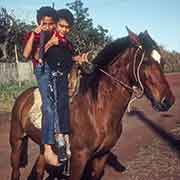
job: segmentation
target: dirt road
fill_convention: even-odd
[[[167,76],[169,82],[176,98],[176,102],[172,109],[168,112],[162,113],[158,113],[153,110],[149,102],[145,98],[133,104],[138,111],[133,115],[129,116],[126,114],[123,119],[124,124],[123,133],[117,144],[113,149],[113,153],[105,170],[105,173],[102,179],[105,180],[174,180],[180,180],[180,74],[172,74]],[[0,162],[0,180],[9,180],[11,171],[10,164],[10,148],[8,143],[9,123],[10,114],[8,113],[0,112],[0,155],[1,153]],[[27,167],[21,171],[22,180],[25,180],[32,167],[32,165],[38,153],[38,147],[34,143],[30,142],[29,149],[29,163]]]

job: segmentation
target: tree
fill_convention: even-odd
[[[26,32],[30,30],[31,30],[34,25],[33,23],[31,24],[27,24],[21,21],[15,17],[9,14],[5,8],[1,8],[0,11],[0,61],[12,62],[15,61],[15,54],[14,47],[16,44],[19,53],[17,54],[22,57],[22,39],[25,33]]]
[[[96,27],[93,26],[93,20],[89,17],[88,8],[84,8],[83,4],[81,0],[75,0],[74,2],[70,3],[67,4],[68,8],[73,12],[75,19],[75,23],[73,27],[72,32],[70,36],[70,38],[75,46],[75,49],[77,53],[91,51],[95,54],[94,55],[100,50],[108,43],[111,41],[111,37],[107,36],[108,30],[99,25]]]
[[[180,53],[179,53],[175,51],[169,51],[165,49],[165,48],[161,46],[161,48],[160,46],[161,52],[163,59],[164,63],[163,61],[163,70],[166,72],[171,72],[180,71]]]
[[[10,38],[9,34],[11,30],[12,17],[8,14],[5,8],[1,8],[0,11],[0,45],[1,55],[1,59],[7,59],[8,55],[7,50],[8,42]]]

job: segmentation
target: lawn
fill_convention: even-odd
[[[4,84],[0,84],[0,111],[3,111],[10,112],[12,107],[15,100],[22,92],[30,87],[38,85],[36,83],[36,81],[32,81],[30,82],[25,82],[20,84],[18,83]]]

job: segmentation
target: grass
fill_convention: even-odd
[[[1,111],[9,111],[7,112],[11,111],[12,106],[15,100],[22,92],[30,87],[35,86],[37,86],[36,81],[33,81],[29,82],[25,82],[20,84],[18,83],[4,84],[0,84],[0,105]]]

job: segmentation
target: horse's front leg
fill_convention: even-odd
[[[72,151],[71,164],[71,174],[69,178],[67,179],[70,180],[80,180],[82,176],[84,170],[88,159],[89,157],[89,155],[86,150],[77,150],[73,153]]]
[[[35,163],[29,176],[28,175],[28,180],[42,180],[44,176],[45,166],[46,168],[46,162],[43,154],[41,153],[38,157]]]
[[[84,174],[83,180],[100,180],[103,175],[105,166],[107,161],[107,159],[109,155],[109,153],[106,154],[100,157],[98,157],[94,159],[90,162],[89,169],[86,170],[86,173],[88,174]]]

